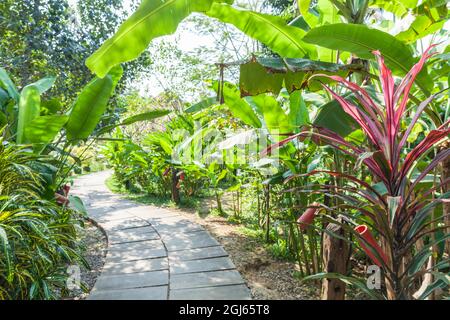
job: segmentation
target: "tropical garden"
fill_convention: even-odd
[[[67,267],[75,264],[90,269],[80,235],[90,222],[84,202],[69,191],[76,176],[106,169],[113,171],[107,183],[111,190],[133,199],[181,208],[191,207],[205,215],[220,217],[248,237],[252,237],[276,258],[296,267],[292,277],[317,289],[321,300],[345,300],[357,292],[362,299],[412,300],[441,300],[449,298],[450,212],[450,110],[449,89],[450,58],[448,1],[430,0],[235,0],[89,0],[83,1],[39,0],[4,0],[0,8],[0,299],[64,299],[69,297]],[[188,51],[180,49],[179,43],[196,41],[193,35],[208,37],[207,43]]]

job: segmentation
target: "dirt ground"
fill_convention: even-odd
[[[85,291],[80,288],[70,292],[70,296],[65,299],[76,300],[82,300],[86,298],[93,287],[97,279],[100,275],[105,261],[107,249],[107,240],[104,234],[95,224],[88,220],[86,220],[84,228],[79,230],[79,240],[85,248],[83,255],[90,267],[90,270],[81,266],[81,280],[86,287],[87,291]]]
[[[202,218],[197,215],[194,210],[180,209],[174,209],[187,218],[205,227],[223,246],[251,289],[253,299],[262,300],[266,299],[279,300],[306,300],[319,299],[319,289],[311,282],[307,282],[303,283],[293,275],[297,268],[295,264],[290,262],[280,261],[274,258],[261,243],[254,239],[241,234],[238,230],[239,226],[229,222],[224,218],[216,216],[209,216]]]

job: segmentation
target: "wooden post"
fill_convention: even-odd
[[[347,265],[349,253],[349,247],[348,243],[341,239],[332,236],[327,233],[324,233],[323,246],[323,256],[324,272],[346,274],[347,272]],[[346,287],[345,283],[338,279],[325,279],[322,281],[321,300],[344,300]],[[344,235],[344,231],[339,225],[330,223],[326,229],[336,234],[343,236]]]

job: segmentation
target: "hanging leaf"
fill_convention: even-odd
[[[358,72],[362,70],[362,66],[353,64],[351,65],[344,65],[305,59],[284,59],[273,57],[256,57],[245,63],[240,65],[240,88],[242,96],[255,95],[263,93],[271,92],[275,94],[279,93],[284,84],[289,93],[306,87],[311,91],[321,90],[322,86],[317,80],[309,81],[312,75],[317,74],[339,75],[344,78],[351,72]],[[327,78],[320,78],[322,83],[332,83],[333,81]]]
[[[355,54],[360,58],[373,60],[376,57],[371,52],[375,50],[379,50],[383,56],[387,65],[395,72],[404,75],[412,68],[416,61],[413,56],[412,50],[406,44],[387,33],[361,25],[340,23],[336,24],[324,25],[313,29],[308,32],[303,39],[304,41],[331,49],[351,52]],[[422,89],[428,93],[433,84],[430,80],[424,69],[417,78],[417,83]]]
[[[155,38],[175,32],[179,23],[193,12],[205,12],[209,9],[214,0],[198,0],[194,1],[178,0],[143,0],[138,8],[119,28],[117,32],[86,60],[87,67],[98,76],[102,78],[107,74],[112,67],[118,64],[135,59],[146,49],[150,42]]]
[[[34,85],[37,89],[38,88],[40,94],[42,94],[44,93],[52,87],[56,79],[56,77],[45,77],[47,78],[43,78],[37,81],[30,85]]]
[[[295,91],[290,94],[289,98],[290,102],[290,106],[288,116],[288,120],[290,124],[294,128],[294,132],[298,132],[300,127],[305,124],[309,123],[309,113],[304,100],[302,96],[301,91]]]
[[[444,26],[445,20],[437,22],[432,21],[432,20],[425,16],[417,16],[413,22],[408,29],[394,36],[399,40],[409,44],[413,43],[419,39],[420,39],[439,30]]]
[[[122,121],[121,125],[129,125],[136,122],[145,121],[149,121],[157,118],[162,117],[170,113],[170,111],[168,110],[153,110],[151,111],[132,116]]]
[[[263,116],[266,127],[271,134],[274,135],[277,141],[285,138],[284,134],[290,134],[296,129],[279,103],[274,97],[266,94],[261,94],[261,95],[245,98],[249,103],[255,106],[259,113]]]
[[[311,13],[311,12],[310,8],[312,0],[305,0],[303,1],[297,1],[299,10],[301,14],[302,18],[303,17],[310,27],[315,27],[319,21],[318,17],[315,14]]]
[[[4,69],[0,67],[0,87],[4,88],[8,93],[10,97],[16,101],[16,103],[18,103],[20,98],[20,95],[18,90],[8,75],[5,69]]]
[[[241,99],[239,91],[236,87],[229,83],[224,83],[223,89],[223,93],[225,105],[229,108],[232,114],[237,118],[241,120],[248,125],[254,128],[261,128],[261,123],[259,119],[249,104],[243,99]]]
[[[66,128],[67,132],[67,136],[70,141],[85,139],[92,133],[100,120],[107,106],[108,101],[112,92],[113,84],[111,77],[109,75],[103,78],[96,78],[87,85],[78,96],[69,118]]]
[[[20,96],[18,117],[16,142],[19,144],[25,143],[25,128],[30,125],[33,120],[40,115],[40,104],[41,102],[39,89],[33,85],[28,85],[22,89]]]
[[[217,98],[215,97],[210,97],[192,105],[186,109],[185,108],[184,112],[189,113],[194,113],[205,109],[217,103]]]
[[[70,202],[71,205],[79,212],[86,216],[88,215],[87,209],[86,208],[83,202],[80,197],[70,195],[68,198]]]
[[[314,60],[317,56],[315,47],[302,41],[305,31],[299,28],[287,25],[282,18],[266,14],[257,13],[252,11],[237,9],[225,4],[214,3],[206,14],[223,22],[229,23],[233,25],[249,36],[261,42],[269,47],[273,51],[284,57],[295,58],[308,57]]]
[[[52,142],[53,140],[61,130],[67,122],[69,118],[68,116],[60,115],[51,115],[47,116],[40,116],[31,121],[29,125],[25,129],[25,141],[32,143],[42,143],[46,144]]]

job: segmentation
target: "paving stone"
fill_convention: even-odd
[[[187,261],[173,260],[170,261],[170,270],[171,274],[191,273],[195,272],[210,271],[224,270],[231,269],[235,269],[235,267],[231,260],[227,257],[219,257],[221,258],[216,258],[196,260]]]
[[[206,272],[183,274],[177,274],[171,275],[170,282],[170,289],[182,289],[215,286],[237,284],[243,284],[244,282],[238,271],[234,270],[225,270],[223,271]]]
[[[190,233],[200,231],[204,231],[205,229],[201,226],[197,224],[195,224],[191,222],[187,223],[183,222],[180,222],[176,224],[152,224],[158,231],[161,235],[169,235],[169,236],[175,233]]]
[[[177,226],[181,224],[191,224],[193,223],[189,220],[177,214],[177,215],[165,217],[151,218],[147,218],[147,219],[152,225],[157,226]]]
[[[131,219],[136,218],[132,214],[127,211],[123,210],[114,210],[114,209],[101,214],[95,213],[95,212],[89,215],[96,216],[97,218],[99,223],[105,223],[116,220]],[[88,211],[91,212],[91,210]],[[96,210],[98,209],[93,209]]]
[[[251,294],[249,289],[243,284],[235,285],[219,286],[199,288],[189,289],[179,289],[171,290],[169,299],[174,300],[250,300]]]
[[[133,208],[133,214],[143,219],[155,219],[164,218],[164,219],[172,217],[177,217],[181,216],[178,213],[161,208],[151,207],[140,207],[138,208]]]
[[[167,298],[168,286],[154,286],[156,287],[136,288],[132,289],[112,290],[95,290],[90,293],[88,300],[166,300]]]
[[[106,260],[102,271],[102,275],[123,274],[131,273],[144,272],[163,270],[167,270],[169,265],[168,264],[168,258],[156,258],[154,259],[147,259],[132,261],[124,262],[126,261],[113,262],[115,261]]]
[[[201,232],[189,233],[176,233],[171,235],[167,237],[163,237],[163,241],[165,244],[168,251],[173,251],[178,250],[199,248],[219,245],[220,244],[205,231]]]
[[[113,231],[108,234],[108,239],[111,244],[125,243],[150,240],[159,239],[159,235],[153,228],[149,227],[140,227],[142,228],[124,229],[126,230]]]
[[[111,244],[109,247],[109,251],[131,251],[149,249],[163,249],[164,251],[164,244],[158,239],[154,239],[152,240],[148,240],[135,242],[127,243]]]
[[[172,260],[177,260],[186,261],[191,260],[204,259],[216,257],[223,257],[228,255],[222,246],[215,246],[211,247],[208,247],[196,249],[192,249],[173,251],[169,252],[169,258]]]
[[[164,270],[160,271],[144,272],[127,274],[115,275],[101,275],[97,280],[95,287],[96,290],[102,290],[125,289],[147,287],[162,285],[168,284],[168,270]]]
[[[105,265],[88,299],[109,300],[139,300],[168,299],[169,269],[170,271],[170,299],[204,300],[209,299],[250,299],[251,295],[242,278],[220,244],[201,226],[192,222],[171,209],[140,205],[112,194],[103,182],[111,173],[99,172],[77,179],[72,192],[80,196],[87,206],[89,215],[105,229],[109,242]]]
[[[145,249],[125,251],[109,251],[106,258],[113,262],[128,261],[132,261],[145,259],[149,259],[166,257],[167,254],[164,248],[159,249]]]
[[[133,228],[137,228],[151,225],[146,221],[145,220],[138,218],[134,218],[130,219],[126,218],[128,219],[124,219],[110,221],[102,224],[102,227],[106,230],[110,231],[117,230],[121,230]]]

